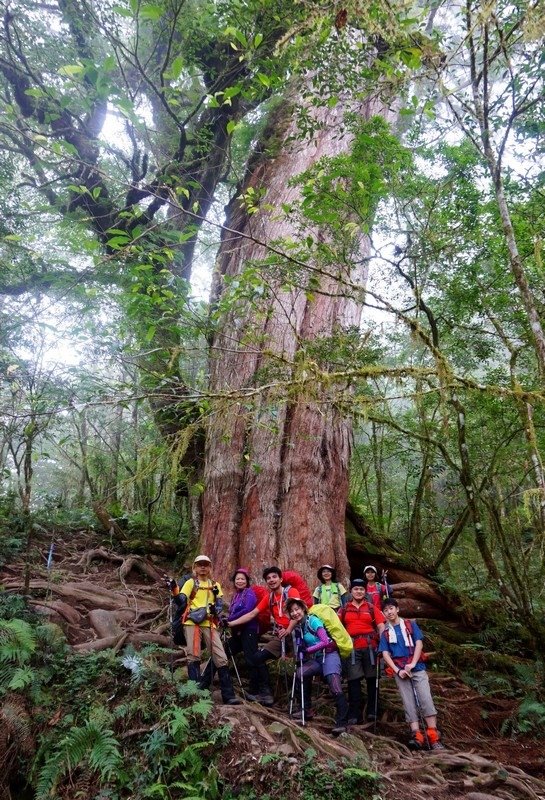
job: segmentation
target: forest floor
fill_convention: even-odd
[[[318,717],[306,726],[304,734],[286,713],[285,680],[280,670],[277,687],[284,696],[272,710],[248,703],[235,707],[217,706],[218,720],[228,720],[233,726],[233,746],[226,748],[221,770],[236,783],[244,773],[251,782],[251,771],[260,753],[277,753],[286,760],[286,767],[296,769],[296,755],[301,756],[310,745],[326,758],[353,760],[356,756],[382,775],[381,795],[389,800],[432,798],[436,800],[487,800],[496,796],[508,800],[545,798],[545,756],[542,742],[535,739],[503,736],[501,732],[516,711],[517,701],[499,696],[483,696],[463,683],[459,676],[430,672],[431,682],[446,750],[435,753],[411,753],[405,745],[408,734],[393,681],[381,680],[382,713],[375,729],[357,726],[335,741],[329,734],[331,706],[325,689],[319,689],[317,703]],[[0,569],[0,583],[6,591],[21,592],[27,579],[34,609],[62,627],[69,643],[81,654],[111,647],[119,652],[126,644],[156,643],[170,649],[168,613],[169,597],[160,576],[171,571],[168,561],[158,556],[118,555],[116,549],[100,542],[98,536],[82,531],[56,540],[51,569],[45,569],[51,537],[35,538],[28,577],[22,558]],[[183,651],[178,649],[164,657],[179,666],[185,661]]]

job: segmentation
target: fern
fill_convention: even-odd
[[[35,674],[32,668],[28,666],[16,668],[7,684],[7,689],[14,691],[20,690],[33,683],[35,679]]]
[[[51,757],[46,763],[42,769],[38,779],[36,796],[37,800],[46,800],[53,792],[58,783],[66,773],[73,770],[79,765],[86,764],[93,770],[99,773],[101,780],[108,781],[119,772],[122,762],[122,758],[117,740],[111,730],[103,729],[93,721],[88,721],[84,726],[74,729],[60,741]]]
[[[187,682],[177,684],[177,693],[179,697],[183,699],[188,698],[197,697],[201,697],[204,695],[209,694],[207,690],[200,689],[197,683],[193,681],[185,681]]]
[[[186,709],[180,708],[169,708],[162,717],[167,721],[170,732],[176,742],[185,739],[189,733],[191,726],[191,722],[188,716]]]
[[[212,709],[213,703],[210,697],[204,697],[199,699],[190,707],[189,711],[194,715],[202,717],[205,720]]]
[[[20,619],[14,619],[10,620],[0,620],[0,663],[10,663],[19,665],[23,665],[32,656],[36,649],[36,639],[35,634],[30,624]]]
[[[521,704],[518,710],[516,722],[516,726],[519,732],[532,735],[541,738],[545,735],[545,705],[532,698],[527,698]]]

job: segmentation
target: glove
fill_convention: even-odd
[[[214,603],[210,603],[208,607],[208,613],[210,617],[216,617],[217,615],[217,611],[216,606]]]
[[[224,629],[229,629],[228,618],[224,615],[219,618],[219,623],[220,627]]]
[[[177,582],[174,578],[169,577],[168,575],[164,575],[163,578],[167,586],[170,590],[170,591],[174,591],[179,588]]]

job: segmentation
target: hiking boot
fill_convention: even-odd
[[[274,704],[274,698],[272,694],[267,692],[262,692],[255,697],[258,703],[266,707],[272,707]]]
[[[244,691],[244,699],[249,702],[257,702],[258,700],[258,695]]]
[[[441,735],[436,728],[428,728],[426,732],[427,741],[429,745],[429,750],[440,750],[445,749],[441,742]]]
[[[367,714],[366,719],[367,722],[374,722],[377,720],[377,716],[376,715],[371,713],[372,714]]]
[[[408,747],[413,750],[423,750],[425,741],[423,733],[420,731],[413,731],[411,738],[408,743]]]
[[[347,732],[347,728],[346,725],[339,724],[341,725],[336,725],[331,731],[332,735],[334,736],[338,736],[342,734]]]
[[[188,661],[187,665],[188,679],[200,684],[201,676],[200,662],[196,661]]]
[[[435,751],[441,750],[445,749],[445,747],[439,740],[432,743],[430,743],[430,750]]]
[[[220,682],[220,689],[223,703],[230,705],[237,705],[241,704],[241,700],[235,695],[229,670],[227,666],[223,666],[217,669]]]
[[[358,725],[362,723],[362,720],[357,718],[352,717],[347,720],[347,725],[349,726],[353,726]]]
[[[316,711],[313,708],[305,709],[304,717],[305,715],[305,721],[313,719],[316,715]],[[292,714],[292,718],[296,720],[302,720],[302,713],[301,709],[296,709]]]

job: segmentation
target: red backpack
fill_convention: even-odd
[[[315,603],[311,592],[306,582],[298,572],[291,570],[286,570],[282,572],[282,585],[285,587],[293,587],[299,594],[299,596],[309,608]]]

